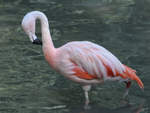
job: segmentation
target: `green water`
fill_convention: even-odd
[[[149,76],[150,70],[150,4],[149,0],[0,0],[0,113],[150,113],[150,80]],[[137,84],[133,82],[128,98],[129,102],[128,104],[124,103],[121,99],[124,92],[124,84],[118,83],[107,83],[103,85],[95,85],[90,93],[91,105],[91,110],[83,110],[84,99],[84,95],[80,85],[74,83],[68,80],[58,73],[57,73],[50,68],[45,60],[40,46],[36,45],[32,45],[27,36],[26,36],[21,28],[20,24],[23,17],[26,13],[33,10],[39,10],[43,12],[48,16],[53,40],[56,47],[58,47],[70,41],[77,40],[87,40],[102,45],[114,54],[125,64],[137,70],[137,73],[144,83],[145,87],[144,92],[141,91]],[[41,37],[39,23],[37,29],[37,33],[38,37]]]

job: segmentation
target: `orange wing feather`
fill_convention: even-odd
[[[80,78],[89,80],[93,79],[97,79],[97,76],[88,74],[88,73],[81,70],[81,69],[77,67],[72,70],[76,73],[74,75],[78,76]]]
[[[121,77],[125,79],[128,78],[132,80],[134,80],[138,83],[139,87],[143,89],[144,87],[143,83],[142,82],[138,76],[136,75],[136,71],[125,65],[124,64],[125,70],[126,71],[122,74],[120,74]]]
[[[144,87],[143,83],[142,82],[138,76],[136,75],[136,71],[125,65],[124,65],[126,70],[125,71],[124,73],[120,74],[121,73],[116,73],[116,76],[119,76],[123,78],[124,79],[128,79],[128,78],[132,80],[134,80],[138,83],[139,87],[143,89]],[[77,67],[72,70],[76,73],[74,74],[80,78],[88,80],[97,79],[99,78],[95,75],[91,75],[86,72],[83,71],[79,68]],[[105,65],[106,69],[107,69],[107,73],[109,77],[115,77],[115,75],[113,75],[113,73],[111,69],[109,69],[111,68]]]

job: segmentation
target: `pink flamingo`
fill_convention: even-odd
[[[126,84],[126,89],[127,89],[124,96],[128,95],[128,88],[129,88],[131,84],[131,80],[135,80],[138,84],[141,89],[145,88],[142,82],[138,76],[136,75],[136,71],[127,66],[123,64],[110,52],[101,46],[98,45],[88,41],[76,41],[70,42],[64,45],[59,48],[55,48],[53,44],[49,29],[49,26],[47,18],[44,13],[43,13],[39,11],[33,11],[28,13],[24,16],[24,17],[22,21],[22,26],[24,30],[29,37],[30,40],[35,44],[42,44],[43,52],[46,60],[52,68],[59,72],[66,77],[73,81],[81,84],[83,88],[85,95],[85,107],[87,107],[89,103],[88,91],[91,89],[91,85],[94,84],[99,84],[103,83],[107,81],[124,81]],[[41,23],[42,41],[42,42],[36,37],[35,32],[35,25],[36,19],[39,19]]]

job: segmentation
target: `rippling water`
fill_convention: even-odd
[[[78,113],[149,113],[150,95],[150,80],[148,76],[150,72],[150,4],[149,0],[85,0],[61,0],[0,0],[0,75],[0,113]],[[143,93],[134,81],[128,97],[129,103],[127,104],[120,100],[124,92],[124,84],[118,83],[107,83],[103,85],[95,85],[90,93],[91,103],[91,110],[83,110],[84,98],[83,92],[80,85],[73,83],[51,69],[44,59],[41,46],[32,45],[27,37],[21,28],[20,24],[23,17],[26,13],[33,10],[39,10],[44,12],[48,16],[53,40],[56,47],[58,47],[70,41],[77,40],[88,40],[103,46],[109,50],[114,54],[125,64],[137,70],[137,73],[144,83],[145,88]],[[37,31],[37,35],[41,38],[40,27],[38,22]]]

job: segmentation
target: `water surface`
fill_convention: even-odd
[[[56,0],[0,0],[0,68],[0,113],[78,113],[149,113],[150,97],[150,80],[148,76],[150,72],[150,17],[150,2],[147,0],[93,0],[62,0],[64,1]],[[44,58],[42,51],[41,46],[31,44],[27,36],[26,36],[21,28],[20,24],[23,17],[26,13],[33,10],[39,10],[43,12],[47,15],[49,21],[53,40],[56,47],[58,47],[70,41],[79,40],[88,40],[103,46],[109,50],[114,54],[125,64],[137,70],[137,73],[144,83],[145,88],[143,93],[135,82],[132,85],[128,99],[129,103],[121,101],[121,98],[124,92],[124,84],[118,83],[107,83],[103,85],[95,85],[90,93],[91,105],[92,109],[88,110],[83,110],[84,99],[84,95],[80,85],[74,83],[68,80],[58,73],[57,73],[50,68]],[[39,22],[37,28],[37,33],[38,37],[41,37]]]

